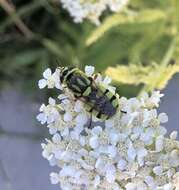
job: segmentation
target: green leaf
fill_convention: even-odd
[[[12,63],[12,66],[14,69],[17,68],[30,65],[39,60],[43,52],[43,50],[28,50],[20,53],[18,53],[11,59]]]
[[[87,39],[86,41],[86,45],[88,46],[92,44],[102,37],[104,34],[106,32],[112,28],[120,25],[129,24],[150,24],[160,20],[165,20],[166,18],[166,13],[161,10],[157,9],[147,9],[138,13],[130,14],[115,14],[107,18],[99,27],[95,29]]]
[[[116,82],[124,84],[135,85],[144,84],[148,87],[146,88],[152,90],[155,88],[162,90],[167,84],[174,74],[179,72],[179,65],[170,65],[166,66],[153,64],[149,66],[135,65],[124,66],[110,67],[106,70],[105,74],[109,76]]]
[[[47,50],[48,50],[56,56],[59,57],[63,57],[63,53],[59,46],[55,41],[48,39],[44,39],[43,38],[42,43]]]

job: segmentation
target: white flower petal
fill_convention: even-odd
[[[45,114],[43,113],[39,113],[41,114],[38,114],[36,118],[38,118],[36,119],[42,123],[40,124],[45,124],[47,122],[47,118]]]
[[[99,146],[98,137],[96,136],[94,136],[90,138],[89,142],[90,146],[94,149],[98,147]]]
[[[64,132],[61,132],[61,136],[63,137],[67,137],[69,134],[69,130],[70,129],[66,128],[62,131]]]
[[[165,136],[167,133],[167,129],[165,127],[159,126],[156,131],[159,132],[157,133],[163,136]]]
[[[116,134],[115,132],[111,132],[109,136],[111,144],[114,145],[116,145],[119,140],[119,135],[116,131]]]
[[[157,152],[159,152],[163,150],[164,146],[164,137],[162,136],[158,136],[156,139],[155,144],[155,148]]]
[[[77,124],[77,125],[82,126],[83,126],[87,123],[88,119],[87,114],[81,113],[79,114],[78,114],[76,118],[75,119],[75,120]]]
[[[51,77],[52,73],[50,68],[48,68],[43,72],[43,76],[45,79],[49,79],[47,78]]]
[[[74,131],[73,130],[70,134],[71,138],[75,140],[79,140],[79,133],[78,133]]]
[[[106,180],[110,183],[114,183],[116,176],[116,170],[114,166],[112,165],[110,166],[108,166],[106,170]]]
[[[55,87],[60,90],[64,90],[63,89],[62,85],[58,82],[59,83],[55,83]]]
[[[110,146],[109,144],[108,149],[108,151],[109,157],[114,158],[116,156],[117,152],[117,148],[114,146]]]
[[[173,131],[170,135],[170,139],[175,140],[177,139],[178,133],[177,131]]]
[[[129,161],[134,161],[136,157],[137,153],[133,146],[132,146],[128,148],[127,153]]]
[[[174,188],[172,184],[170,183],[166,184],[165,184],[163,188],[163,190],[173,190]]]
[[[169,122],[168,121],[168,117],[166,113],[160,113],[158,117],[160,122],[163,123]]]
[[[106,128],[110,128],[114,126],[114,121],[111,119],[105,121],[105,126]]]
[[[157,166],[153,168],[154,175],[155,174],[159,176],[162,175],[163,171],[163,168],[161,166]]]
[[[49,104],[55,106],[56,102],[55,99],[54,99],[50,97],[49,96],[49,101],[48,99]]]
[[[38,85],[40,89],[42,89],[46,87],[47,83],[48,82],[44,79],[42,79],[38,81]]]
[[[98,136],[102,131],[102,127],[100,126],[96,126],[91,130],[93,131],[91,131],[93,135],[97,135]]]
[[[118,162],[117,167],[119,169],[122,171],[126,169],[127,163],[124,159],[120,159]]]
[[[147,156],[148,153],[146,149],[144,148],[139,148],[137,151],[137,156],[139,157],[143,157]]]
[[[112,79],[110,77],[106,76],[103,81],[103,84],[107,85],[111,83]]]
[[[137,187],[135,183],[127,183],[129,184],[125,185],[126,190],[137,190]]]
[[[78,113],[82,111],[83,107],[83,103],[80,101],[78,100],[75,102],[74,111]]]
[[[88,76],[92,76],[92,75],[94,72],[95,68],[92,66],[85,66],[85,72]]]
[[[49,128],[49,132],[52,136],[53,135],[57,132],[57,129],[53,127],[54,128]]]
[[[151,176],[146,176],[145,179],[145,181],[150,188],[154,189],[155,185],[155,181],[153,177]]]
[[[96,175],[94,181],[94,188],[97,188],[100,183],[100,176],[98,175]]]
[[[85,146],[86,142],[86,140],[84,136],[80,136],[79,138],[79,142],[81,146]]]
[[[69,122],[72,121],[73,117],[71,113],[70,112],[66,112],[64,115],[64,120],[65,122]]]
[[[50,179],[52,184],[58,184],[60,181],[59,175],[56,173],[51,173],[50,175]]]
[[[48,159],[50,166],[55,166],[57,164],[56,160],[57,159],[53,156],[52,155],[50,159]]]
[[[44,111],[46,107],[45,104],[42,104],[40,107],[39,111],[41,112],[45,112]]]
[[[52,139],[54,143],[59,143],[61,141],[61,137],[58,133],[54,135]]]

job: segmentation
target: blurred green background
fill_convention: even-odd
[[[48,67],[53,69],[60,65],[74,65],[82,68],[86,65],[94,65],[97,71],[111,76],[121,95],[132,96],[137,94],[144,90],[150,91],[154,89],[163,89],[174,74],[179,71],[179,64],[177,60],[179,55],[179,39],[178,35],[179,23],[179,0],[131,0],[126,9],[119,13],[115,14],[106,11],[101,20],[101,25],[98,27],[86,20],[81,24],[75,24],[66,11],[62,9],[59,0],[0,0],[0,79],[1,85],[9,83],[20,82],[27,90],[32,92],[37,89],[36,83],[44,69]]]

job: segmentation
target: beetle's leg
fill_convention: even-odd
[[[69,97],[65,97],[59,100],[62,102],[64,100],[69,99]]]
[[[78,99],[82,97],[80,94],[80,96],[78,95],[74,95],[75,98]]]
[[[99,72],[94,75],[94,79],[97,79],[98,76],[102,74]]]
[[[125,111],[121,110],[120,109],[121,113],[127,114],[127,112]]]
[[[88,78],[92,83],[93,79],[92,77],[88,77]]]
[[[69,98],[70,97],[65,97],[60,99],[59,98],[60,104],[63,103],[64,100],[68,100]]]
[[[89,123],[87,127],[87,128],[92,129],[92,113],[91,111],[90,115],[91,113]]]

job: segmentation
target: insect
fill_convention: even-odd
[[[112,117],[116,112],[119,106],[118,100],[117,96],[102,85],[97,84],[94,80],[93,78],[89,77],[83,72],[79,69],[74,67],[67,68],[69,67],[62,67],[61,70],[60,79],[61,83],[65,84],[70,90],[74,94],[75,98],[82,100],[85,103],[87,111],[91,112],[92,114],[93,115],[100,119],[108,119]]]

